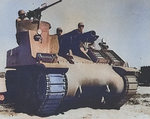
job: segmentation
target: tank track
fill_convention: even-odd
[[[65,97],[67,90],[67,81],[65,75],[59,74],[50,74],[46,75],[47,88],[46,90],[45,97],[43,101],[41,106],[40,107],[38,111],[38,115],[42,115],[45,116],[51,114],[55,113],[54,112],[60,104],[64,97]]]
[[[105,99],[109,102],[106,102],[107,108],[113,108],[118,109],[126,103],[132,96],[136,94],[137,89],[138,85],[137,78],[135,74],[135,72],[129,71],[124,72],[126,73],[120,74],[119,74],[122,78],[124,82],[124,89],[122,93],[117,95],[115,94],[109,94],[107,95],[112,95],[107,97],[109,99]]]
[[[16,112],[24,112],[29,114],[33,114],[41,116],[48,116],[55,113],[56,108],[57,109],[61,102],[64,98],[66,96],[68,84],[67,83],[67,79],[65,75],[66,74],[49,74],[49,73],[42,70],[36,71],[38,70],[31,70],[23,72],[18,72],[14,70],[15,71],[8,71],[6,77],[7,95],[7,99],[8,99],[7,103],[14,103],[14,107]]]
[[[132,96],[136,94],[137,88],[138,82],[137,84],[136,77],[132,75],[126,75],[125,77],[124,75],[124,80],[125,84],[124,93],[120,99],[116,102],[115,107],[120,107],[124,105]]]

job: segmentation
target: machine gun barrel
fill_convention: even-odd
[[[53,3],[40,9],[40,11],[43,11],[48,8],[60,2],[62,2],[62,0],[60,0],[58,1]]]
[[[33,16],[33,20],[37,20],[40,21],[41,17],[41,12],[54,5],[62,1],[63,0],[59,0],[59,1],[53,3],[47,6],[45,2],[43,5],[43,7],[42,5],[40,9],[40,7],[32,11],[29,10],[29,12],[27,12],[26,17],[28,17],[30,20]]]

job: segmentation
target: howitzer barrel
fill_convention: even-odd
[[[60,35],[59,41],[61,45],[68,45],[73,43],[82,42],[93,42],[100,36],[96,35],[96,32],[94,31],[88,31],[90,32],[86,32],[75,37],[74,38],[74,34],[70,33],[65,34],[61,36]]]
[[[72,50],[74,54],[79,54],[80,51],[81,53],[79,46],[80,48],[80,43],[83,42],[87,42],[94,43],[94,41],[100,36],[97,36],[95,31],[90,31],[85,33],[77,35],[76,34],[75,32],[70,32],[59,37],[59,44],[60,46],[59,55],[63,56],[67,54],[70,49]]]

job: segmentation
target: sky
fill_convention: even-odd
[[[109,49],[113,50],[126,62],[128,62],[129,66],[139,68],[142,66],[150,66],[150,0],[62,0],[62,2],[56,5],[49,8],[42,12],[42,21],[46,21],[50,23],[52,27],[50,30],[50,34],[55,34],[56,28],[60,26],[63,30],[63,33],[66,33],[75,29],[76,29],[79,22],[83,22],[85,26],[84,31],[85,32],[92,30],[95,30],[99,38],[96,43],[100,42],[102,38],[105,38],[108,45],[109,45]],[[0,59],[0,72],[5,71],[6,61],[6,52],[10,49],[17,47],[15,35],[16,34],[15,21],[18,16],[18,10],[22,9],[28,12],[28,10],[33,10],[39,7],[44,3],[50,4],[58,0],[1,0],[0,9],[0,50],[1,54]]]

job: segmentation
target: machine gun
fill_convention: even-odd
[[[27,12],[26,17],[28,17],[29,19],[33,18],[34,21],[37,21],[35,20],[40,21],[42,14],[41,16],[41,12],[54,5],[62,1],[63,0],[59,0],[59,1],[53,3],[47,6],[47,4],[45,3],[41,5],[42,6],[32,11],[29,10],[29,12]]]

